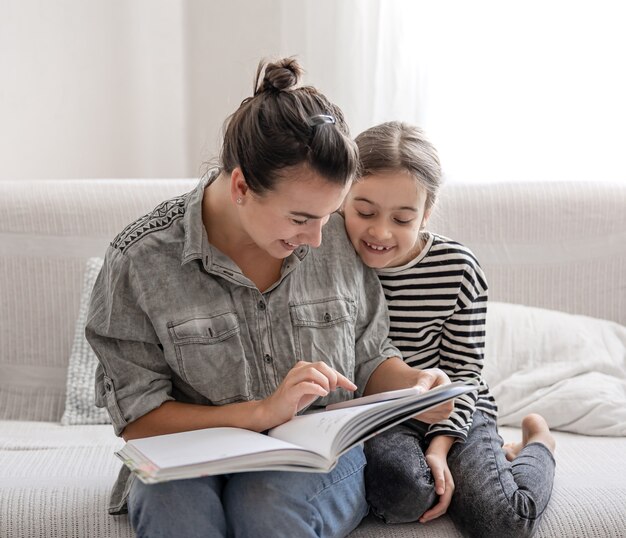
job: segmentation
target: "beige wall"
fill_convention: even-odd
[[[605,3],[526,2],[524,9],[496,1],[438,3],[397,0],[0,0],[0,178],[180,177],[199,176],[204,162],[217,153],[222,122],[252,90],[252,77],[260,57],[297,54],[306,71],[305,82],[315,85],[343,109],[353,134],[381,121],[400,119],[421,125],[438,147],[448,181],[528,181],[626,179],[626,163],[622,157],[626,139],[626,72],[621,68],[626,42],[618,7]]]
[[[276,55],[280,46],[280,0],[231,0],[223,2],[152,0],[58,0],[51,2],[32,0],[0,0],[0,179],[43,178],[138,177],[176,177],[197,175],[202,161],[215,153],[222,121],[251,90],[253,71],[261,55]]]
[[[187,176],[196,176],[201,172],[202,163],[218,153],[222,125],[227,116],[235,110],[243,99],[252,93],[253,77],[260,58],[279,56],[281,47],[281,0],[239,0],[217,1],[194,0],[185,3],[183,27],[187,28],[184,38],[185,78],[187,82],[185,120]]]

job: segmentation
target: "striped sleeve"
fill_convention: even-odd
[[[454,381],[459,381],[477,386],[479,390],[456,399],[454,409],[449,418],[429,427],[427,437],[438,435],[449,435],[463,441],[467,436],[477,404],[482,409],[486,403],[496,409],[482,377],[484,359],[485,331],[488,291],[486,277],[472,252],[461,244],[434,234],[424,256],[405,267],[379,271],[379,277],[384,287],[390,314],[390,335],[395,345],[400,349],[407,364],[420,369],[436,367],[441,369]]]
[[[467,384],[475,385],[480,388],[484,357],[485,327],[487,300],[487,291],[485,290],[473,300],[471,304],[457,311],[444,323],[441,338],[439,367],[446,372],[452,381],[461,381]],[[472,422],[472,417],[475,410],[478,392],[473,392],[456,398],[453,412],[448,419],[433,425],[429,429],[428,436],[439,435],[448,435],[465,439]]]

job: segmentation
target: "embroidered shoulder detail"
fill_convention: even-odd
[[[184,215],[187,196],[185,195],[165,201],[159,205],[151,212],[141,217],[129,225],[112,241],[111,246],[123,252],[141,238],[151,233],[167,228],[174,222]]]

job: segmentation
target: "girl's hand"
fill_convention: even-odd
[[[332,391],[339,387],[352,391],[356,390],[357,386],[347,378],[323,362],[312,363],[303,361],[299,361],[288,373],[274,393],[266,399],[262,401],[263,415],[269,425],[266,429],[279,425],[289,420],[301,410],[309,405],[319,397],[325,397]]]
[[[418,370],[419,379],[414,386],[421,387],[424,392],[438,386],[450,383],[449,377],[441,370],[437,368]],[[448,418],[454,409],[454,400],[449,400],[432,409],[414,416],[415,419],[428,424],[434,424],[439,422]]]
[[[426,461],[430,468],[435,482],[435,492],[439,497],[439,501],[422,515],[419,520],[422,524],[435,519],[445,514],[450,504],[455,487],[453,479],[447,463],[447,454],[435,451],[431,452],[429,447],[425,456]]]
[[[449,400],[451,401],[445,402],[434,408],[416,415],[412,417],[418,420],[427,424],[435,424],[439,422],[448,418],[452,412],[454,408],[454,400]]]

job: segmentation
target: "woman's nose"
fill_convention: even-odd
[[[300,241],[303,243],[309,244],[311,247],[316,248],[320,246],[322,239],[322,228],[325,222],[322,222],[322,219],[314,221],[311,226],[310,230],[307,230],[306,236],[304,241]]]

